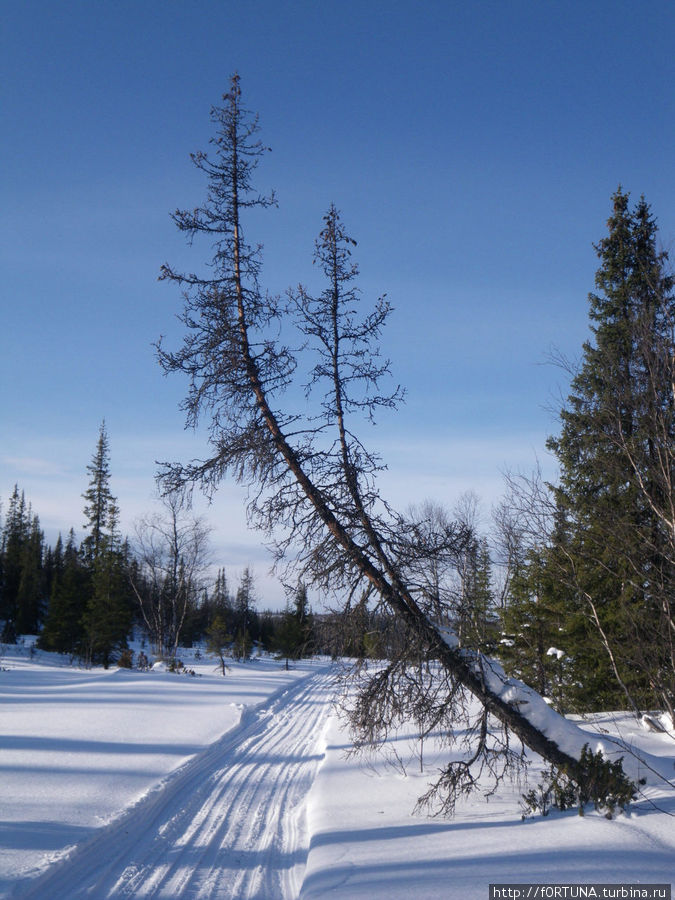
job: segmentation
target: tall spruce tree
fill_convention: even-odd
[[[116,517],[115,507],[117,499],[111,494],[110,485],[109,442],[104,420],[101,424],[96,449],[91,462],[87,467],[90,477],[89,485],[83,496],[85,501],[84,513],[87,520],[85,527],[87,534],[82,544],[82,548],[86,559],[91,562],[97,559],[109,537],[107,533],[111,519]]]
[[[560,436],[550,438],[547,445],[559,459],[561,475],[555,494],[558,522],[554,552],[547,557],[567,587],[566,598],[582,627],[577,639],[585,654],[574,654],[578,660],[595,658],[597,668],[592,679],[579,667],[574,677],[589,684],[603,681],[616,684],[614,702],[626,702],[635,709],[664,705],[672,714],[675,680],[673,593],[675,560],[672,521],[668,519],[668,504],[672,508],[674,478],[673,457],[673,325],[675,318],[672,277],[666,272],[667,254],[657,249],[657,226],[643,198],[631,210],[628,195],[620,189],[614,195],[607,236],[595,247],[601,263],[596,276],[596,292],[589,294],[592,339],[584,344],[581,362],[560,415]]]
[[[507,670],[534,687],[542,695],[553,699],[556,707],[561,712],[579,706],[569,696],[577,682],[567,677],[568,659],[574,617],[561,601],[561,584],[554,576],[546,558],[548,548],[537,548],[530,551],[512,573],[508,589],[507,602],[501,611],[502,637],[499,654]],[[566,678],[560,679],[564,668]]]
[[[109,446],[104,421],[100,428],[96,451],[87,469],[90,474],[89,486],[84,494],[87,535],[82,543],[82,552],[90,577],[89,598],[83,614],[83,649],[87,662],[101,661],[106,668],[112,660],[113,653],[126,645],[126,638],[132,619],[130,589],[126,575],[128,563],[128,549],[118,533],[119,509],[110,488]]]

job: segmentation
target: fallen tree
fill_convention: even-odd
[[[373,418],[379,410],[395,407],[402,395],[398,386],[386,393],[381,386],[389,377],[389,364],[379,356],[378,340],[391,308],[381,297],[369,313],[361,313],[351,253],[353,245],[334,206],[329,209],[316,245],[315,262],[325,278],[325,289],[315,296],[302,287],[282,297],[271,297],[259,287],[260,251],[243,239],[242,218],[250,208],[272,206],[275,198],[259,196],[253,188],[252,175],[265,149],[256,138],[257,120],[242,108],[239,78],[235,76],[222,106],[211,110],[216,129],[211,156],[198,151],[191,158],[208,180],[207,200],[201,208],[173,213],[176,224],[192,241],[199,234],[210,238],[215,249],[208,277],[182,273],[165,264],[160,277],[180,284],[186,300],[182,318],[186,331],[181,348],[171,352],[158,343],[159,360],[165,371],[186,373],[191,384],[183,405],[189,427],[208,418],[211,456],[185,464],[164,464],[161,477],[168,492],[198,484],[209,493],[228,473],[250,488],[249,521],[273,539],[278,562],[290,560],[305,582],[342,592],[348,603],[373,595],[399,620],[407,649],[397,661],[367,677],[351,716],[357,739],[373,740],[412,705],[426,703],[425,720],[446,726],[451,736],[457,714],[468,711],[467,694],[479,700],[480,708],[468,730],[474,742],[468,758],[448,766],[438,782],[442,809],[451,809],[457,796],[474,789],[486,768],[497,780],[518,762],[521,753],[509,743],[510,733],[582,786],[588,779],[581,756],[586,743],[609,757],[618,750],[557,715],[534,690],[506,676],[498,662],[460,644],[453,630],[436,615],[437,609],[406,580],[406,558],[415,553],[415,526],[389,507],[377,491],[376,478],[383,462],[360,441],[352,424]],[[416,549],[427,554],[442,553],[465,538],[460,528]],[[637,782],[645,773],[627,765],[623,779]],[[491,716],[504,726],[497,741],[487,724]],[[412,685],[407,706],[400,678]],[[304,386],[306,403],[294,392],[298,382]],[[424,675],[414,681],[413,671],[432,673],[431,680]]]

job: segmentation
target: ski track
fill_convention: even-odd
[[[130,811],[34,881],[18,885],[11,897],[59,900],[124,900],[130,898],[169,900],[295,900],[300,891],[309,845],[305,816],[305,800],[323,754],[322,739],[333,693],[330,674],[324,670],[313,674],[267,699],[262,705],[244,713],[241,724],[188,763]]]

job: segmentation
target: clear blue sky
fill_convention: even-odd
[[[548,408],[565,384],[560,372],[544,364],[552,344],[574,357],[587,334],[587,300],[597,263],[592,244],[602,237],[617,185],[651,202],[666,247],[675,245],[674,4],[669,0],[578,0],[323,2],[168,0],[9,2],[0,3],[1,160],[0,493],[5,504],[15,482],[25,489],[48,534],[83,525],[81,496],[101,419],[107,419],[113,484],[128,531],[135,516],[152,509],[154,460],[199,456],[203,437],[184,432],[178,405],[186,384],[163,378],[150,345],[163,333],[178,343],[180,298],[173,286],[155,280],[163,261],[195,268],[210,255],[203,245],[188,251],[168,212],[201,203],[205,189],[187,154],[208,146],[210,106],[218,102],[234,70],[240,73],[247,106],[260,114],[263,140],[273,148],[259,171],[260,190],[275,189],[280,204],[248,231],[265,245],[264,285],[276,292],[310,277],[313,241],[329,203],[335,202],[355,239],[364,298],[386,293],[395,309],[385,341],[397,377],[409,390],[403,410],[379,424],[372,439],[391,464],[383,488],[402,505],[432,496],[450,505],[470,487],[489,505],[499,495],[502,468],[531,468],[556,424]],[[226,485],[210,511],[219,559],[234,575],[250,562],[263,580],[267,557],[243,523],[241,492]]]

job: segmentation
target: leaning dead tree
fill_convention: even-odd
[[[242,225],[249,210],[273,205],[275,199],[256,193],[251,177],[265,149],[257,138],[257,120],[242,107],[239,78],[235,76],[221,106],[213,109],[212,152],[193,154],[192,161],[209,182],[204,206],[174,213],[174,222],[189,238],[208,237],[215,252],[206,275],[182,273],[165,264],[160,277],[177,283],[183,290],[185,335],[180,349],[171,352],[158,344],[159,360],[166,373],[179,371],[189,377],[189,390],[183,405],[188,426],[208,422],[211,453],[208,459],[165,465],[162,477],[167,491],[198,485],[209,493],[228,474],[250,488],[249,521],[273,539],[279,561],[292,559],[304,582],[338,590],[352,598],[375,596],[396,620],[411,652],[368,676],[359,693],[352,722],[364,740],[376,739],[399,716],[426,699],[423,720],[449,728],[470,697],[480,706],[470,728],[476,740],[467,758],[446,768],[439,783],[447,809],[458,795],[473,788],[485,769],[499,779],[502,765],[516,762],[518,753],[510,748],[510,734],[582,784],[587,776],[580,758],[590,735],[555,714],[533,690],[506,676],[498,662],[462,645],[408,576],[416,549],[427,554],[446,552],[451,542],[462,542],[462,533],[445,534],[416,548],[415,526],[389,507],[378,493],[376,479],[383,462],[357,437],[356,428],[384,409],[395,407],[402,391],[381,388],[389,376],[389,364],[378,353],[378,340],[391,308],[383,297],[364,315],[354,281],[358,270],[351,260],[353,243],[333,206],[328,212],[316,244],[315,262],[326,283],[316,296],[303,287],[280,298],[267,295],[260,286],[260,250],[246,241]],[[488,717],[502,724],[501,738],[493,739]]]

